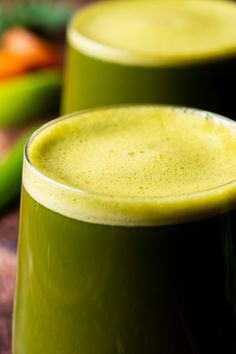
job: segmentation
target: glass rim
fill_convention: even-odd
[[[160,68],[171,67],[180,67],[204,64],[215,62],[219,62],[222,60],[228,60],[236,58],[236,43],[226,47],[213,50],[209,52],[198,54],[200,55],[179,55],[175,57],[166,54],[156,56],[154,55],[142,54],[137,51],[124,48],[120,48],[117,46],[112,46],[111,44],[107,44],[101,41],[93,39],[87,35],[83,34],[79,29],[76,29],[76,23],[82,15],[87,15],[86,11],[88,11],[92,8],[106,5],[110,2],[103,2],[99,3],[92,3],[82,8],[82,10],[75,13],[72,17],[67,28],[67,40],[73,47],[90,56],[96,59],[100,59],[108,62],[133,66]],[[230,3],[231,7],[232,3]]]
[[[90,197],[103,198],[107,200],[128,201],[158,201],[179,200],[189,198],[200,197],[212,192],[216,192],[235,184],[236,186],[236,178],[227,182],[214,187],[195,192],[174,195],[160,196],[114,196],[107,194],[102,194],[81,189],[70,186],[61,182],[57,181],[41,172],[31,161],[28,154],[28,148],[35,137],[50,126],[55,125],[59,122],[75,117],[81,116],[88,113],[98,111],[137,107],[155,107],[170,108],[170,109],[196,113],[200,116],[207,116],[214,121],[219,122],[224,125],[236,126],[236,121],[216,113],[201,109],[177,105],[145,103],[143,104],[125,104],[111,105],[87,109],[63,115],[44,124],[33,132],[26,142],[24,149],[24,159],[28,165],[38,177],[49,183],[59,187],[63,190]]]

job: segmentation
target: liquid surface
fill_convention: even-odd
[[[29,147],[29,157],[35,167],[48,177],[68,186],[88,192],[116,197],[160,197],[173,196],[203,191],[229,182],[236,178],[236,128],[230,130],[224,125],[215,123],[212,119],[201,117],[193,111],[183,111],[164,108],[143,107],[101,111],[86,114],[59,122],[55,125],[50,126],[36,137]]]
[[[212,114],[189,109],[171,108],[160,106],[133,106],[135,107],[113,108],[88,112],[49,124],[35,136],[28,146],[28,156],[35,169],[25,162],[24,175],[24,184],[27,190],[36,200],[50,208],[68,216],[84,220],[88,221],[105,223],[117,218],[122,220],[122,224],[137,222],[147,224],[172,222],[173,217],[191,219],[194,214],[215,213],[224,206],[236,201],[236,190],[235,183],[231,183],[236,177],[236,124]]]
[[[93,56],[97,56],[107,60],[152,65],[159,64],[184,63],[189,61],[202,60],[209,58],[215,58],[225,55],[236,53],[236,6],[233,2],[208,0],[200,1],[193,0],[187,1],[176,0],[154,1],[145,0],[145,1],[109,1],[91,6],[76,15],[69,28],[68,37],[72,45]]]

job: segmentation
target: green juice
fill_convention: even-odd
[[[184,105],[206,109],[230,116],[235,116],[233,85],[236,79],[236,5],[230,2],[206,0],[202,1],[183,1],[179,0],[153,1],[118,1],[102,2],[88,7],[78,13],[72,21],[68,29],[68,48],[62,108],[63,113],[69,113],[83,109],[108,105],[130,103],[162,103]]]
[[[236,275],[234,242],[230,230],[235,228],[235,215],[231,214],[202,221],[170,226],[130,228],[91,224],[68,218],[49,210],[38,203],[23,190],[19,256],[18,287],[16,300],[14,338],[14,354],[36,354],[71,353],[106,354],[110,353],[149,354],[165,353],[172,354],[205,353],[236,353],[236,306],[235,297]]]
[[[21,208],[18,273],[14,315],[13,342],[14,354],[122,354],[180,354],[199,353],[234,354],[236,349],[236,260],[235,249],[236,157],[236,123],[211,113],[188,109],[159,106],[132,106],[102,109],[69,116],[50,123],[36,132],[27,145],[24,166]]]

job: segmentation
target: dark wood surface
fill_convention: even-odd
[[[0,225],[0,354],[11,354],[11,331],[12,319],[13,297],[15,285],[16,265],[16,243],[18,223],[18,214],[17,210],[10,212],[0,219]],[[11,238],[11,241],[4,238]]]
[[[0,216],[0,354],[11,354],[11,335],[12,317],[13,301],[16,273],[16,253],[18,229],[18,202],[16,205],[11,207],[7,212]],[[2,158],[8,149],[17,137],[19,135],[19,131],[12,130],[10,131],[6,131],[0,130],[0,158]]]

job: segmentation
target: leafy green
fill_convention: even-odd
[[[20,26],[28,28],[32,30],[53,31],[58,31],[63,30],[66,26],[73,12],[73,8],[71,6],[59,4],[52,4],[51,2],[45,1],[38,2],[32,1],[26,1],[17,4],[10,8],[6,8],[0,7],[0,35],[9,28],[15,26]]]

